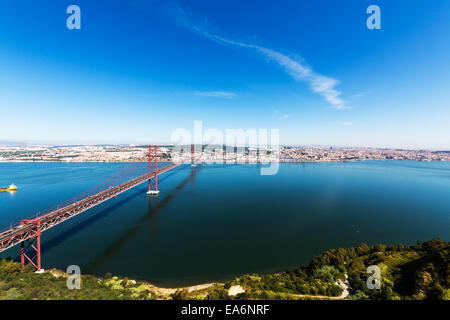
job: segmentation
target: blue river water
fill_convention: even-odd
[[[260,166],[255,164],[203,164],[194,168],[184,165],[161,175],[158,182],[160,191],[158,198],[149,198],[146,194],[147,184],[140,185],[43,233],[42,240],[42,268],[59,268],[64,270],[70,265],[78,265],[83,273],[102,275],[108,272],[134,279],[145,279],[161,286],[176,286],[226,280],[245,273],[278,271],[307,264],[313,256],[331,248],[356,246],[361,243],[410,244],[438,237],[448,241],[450,237],[450,162],[383,161],[304,163],[280,164],[279,174],[268,176],[260,175]],[[15,193],[0,193],[0,228],[68,199],[90,188],[124,167],[125,163],[0,163],[0,188],[15,183],[20,189]],[[0,257],[18,257],[19,245],[0,254]],[[140,170],[145,171],[145,164]]]

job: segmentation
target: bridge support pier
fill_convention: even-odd
[[[152,160],[152,150],[154,150],[154,172],[155,174],[154,179],[149,178],[148,185],[148,190],[147,195],[152,196],[157,196],[159,193],[157,179],[158,172],[157,167],[157,147],[156,145],[152,146],[149,145],[149,174],[150,176],[152,172],[151,168]]]
[[[37,272],[42,272],[41,265],[41,244],[40,237],[41,235],[40,220],[36,220],[36,237],[25,241],[21,242],[21,257],[22,271],[27,263],[32,264],[36,268]],[[26,252],[30,247],[33,255],[28,256]],[[23,220],[19,223],[23,226],[25,222]]]
[[[196,165],[194,160],[195,146],[194,144],[191,144],[191,167],[195,167]]]

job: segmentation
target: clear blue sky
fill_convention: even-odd
[[[280,143],[450,149],[450,0],[394,1],[390,0],[294,1],[167,1],[3,0],[0,7],[0,140],[52,143],[168,143],[173,130],[180,128],[192,129],[194,120],[202,120],[205,128],[256,128],[280,128]],[[66,25],[66,9],[71,3],[81,7],[81,30],[67,30]],[[367,30],[365,8],[376,3],[381,9],[381,30]]]

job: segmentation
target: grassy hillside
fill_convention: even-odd
[[[401,244],[396,247],[378,244],[370,247],[363,243],[355,248],[329,250],[314,258],[308,266],[276,274],[255,275],[245,275],[225,284],[225,288],[235,285],[240,285],[247,292],[239,294],[236,298],[247,299],[256,298],[277,299],[296,298],[300,295],[340,296],[342,290],[334,283],[339,279],[345,280],[344,274],[348,274],[348,280],[352,289],[349,299],[450,299],[450,267],[449,242],[445,242],[439,239],[433,239],[422,244],[406,247]],[[381,271],[381,288],[371,290],[367,287],[366,282],[369,275],[366,269],[371,265],[377,265]]]
[[[28,265],[23,272],[20,264],[12,261],[4,259],[0,261],[0,299],[14,300],[19,299],[37,299],[41,300],[52,299],[91,299],[95,300],[136,299],[156,299],[155,294],[151,291],[147,285],[124,279],[120,279],[113,277],[98,278],[90,275],[82,275],[82,287],[80,290],[74,289],[70,291],[67,287],[67,274],[57,270],[53,270],[40,274],[35,273],[33,268]]]

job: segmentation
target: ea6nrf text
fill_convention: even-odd
[[[190,303],[189,305],[181,308],[181,315],[206,315],[213,318],[215,312],[220,313],[224,313],[227,315],[265,315],[269,310],[269,305],[260,305],[256,304],[242,305],[225,305],[225,309],[221,308],[202,306],[192,306]]]

